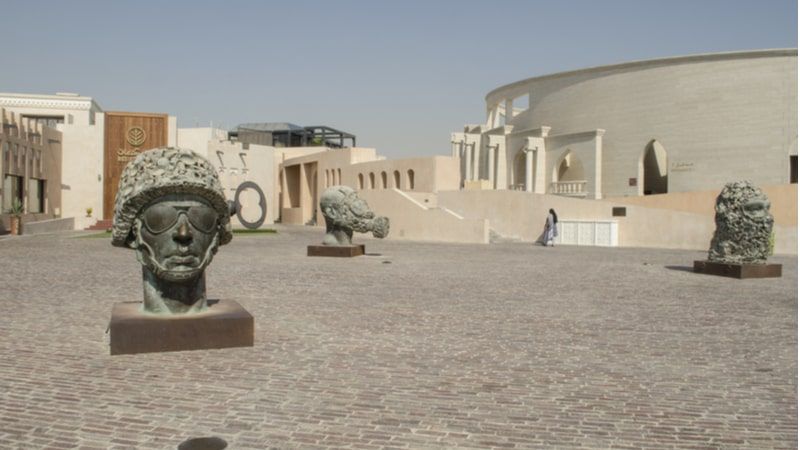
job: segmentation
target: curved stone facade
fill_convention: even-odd
[[[797,49],[712,54],[650,60],[571,71],[527,79],[494,89],[487,96],[487,123],[465,127],[464,132],[452,133],[453,153],[462,157],[462,179],[467,187],[472,180],[488,180],[493,189],[514,189],[594,198],[715,189],[734,179],[748,179],[759,185],[790,183],[791,165],[797,154]]]

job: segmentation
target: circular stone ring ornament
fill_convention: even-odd
[[[170,147],[150,150],[139,153],[137,157],[126,166],[121,175],[115,203],[112,232],[112,246],[129,247],[134,238],[131,232],[134,221],[141,210],[154,201],[168,194],[190,194],[199,196],[208,202],[218,215],[219,245],[227,244],[232,238],[230,223],[230,209],[216,171],[209,161],[191,150]]]
[[[139,127],[130,127],[127,132],[127,142],[131,145],[135,147],[139,147],[145,142],[147,137],[146,133],[143,128]]]
[[[243,226],[248,229],[258,229],[264,222],[266,218],[267,210],[265,195],[259,186],[255,182],[249,181],[245,181],[238,186],[234,198],[236,217]],[[261,212],[260,218],[254,222],[249,222],[242,217],[242,206],[240,202],[240,194],[248,189],[253,189],[258,194],[259,198],[258,204],[260,208]]]

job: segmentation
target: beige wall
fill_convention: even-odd
[[[6,206],[10,206],[10,194],[4,187],[5,175],[20,176],[23,180],[23,205],[25,213],[22,218],[23,223],[49,219],[60,216],[62,210],[61,193],[62,149],[62,134],[57,130],[26,119],[19,119],[19,116],[0,107],[0,215],[3,229],[8,229],[8,216],[4,214]],[[42,210],[34,213],[31,201],[39,200],[31,197],[30,184],[31,180],[45,180],[44,204]]]
[[[669,192],[685,192],[715,189],[732,179],[749,179],[761,186],[789,183],[789,155],[797,155],[797,49],[712,54],[652,60],[592,68],[527,79],[498,88],[486,95],[488,123],[491,128],[503,124],[496,119],[504,113],[509,102],[518,96],[529,95],[529,108],[504,122],[506,126],[511,125],[514,133],[549,126],[551,135],[572,135],[602,128],[606,131],[602,139],[602,176],[601,191],[604,196],[638,196],[642,183],[641,166],[645,148],[655,139],[666,149]],[[509,146],[508,162],[513,161],[515,149]],[[629,178],[637,179],[637,186],[629,186]]]
[[[281,199],[283,209],[300,208],[299,212],[295,211],[283,217],[284,223],[304,224],[316,218],[318,223],[322,224],[322,217],[317,204],[317,199],[326,188],[336,185],[347,185],[357,190],[383,190],[385,173],[386,189],[398,188],[397,179],[400,189],[418,192],[434,192],[444,189],[457,189],[459,184],[459,162],[457,158],[442,156],[388,160],[379,157],[373,148],[355,148],[327,149],[320,151],[320,147],[314,147],[314,153],[286,159],[282,162]],[[359,174],[363,180],[363,189],[360,188]],[[370,188],[370,173],[375,181]],[[413,190],[409,187],[413,176]]]
[[[362,190],[395,188],[405,191],[436,192],[443,190],[459,189],[459,162],[457,158],[442,156],[434,156],[432,157],[410,158],[394,160],[385,160],[357,163],[343,169],[343,176],[351,187]],[[375,185],[370,187],[370,175],[374,175]],[[364,183],[363,188],[359,183],[359,176],[363,177]],[[386,174],[386,186],[383,185],[383,174]],[[413,187],[409,183],[413,177]],[[395,182],[399,178],[399,187]]]
[[[0,93],[0,106],[18,115],[59,116],[64,117],[64,122],[56,127],[62,133],[61,208],[61,217],[75,217],[75,229],[81,229],[93,224],[97,217],[103,217],[103,155],[104,115],[101,108],[89,97],[84,97],[73,94],[53,95],[9,94]],[[86,217],[86,210],[90,206],[93,210],[92,217]]]
[[[58,126],[63,135],[63,148],[62,194],[63,210],[62,217],[75,217],[75,229],[82,229],[92,225],[103,216],[104,137],[105,117],[104,113],[97,113],[94,125],[87,126],[71,125]],[[86,210],[90,206],[93,210],[92,217],[86,217]]]
[[[11,93],[0,93],[0,106],[19,115],[52,116],[63,116],[65,125],[82,126],[95,125],[96,113],[103,111],[91,97],[81,96],[77,94],[64,93],[53,95],[19,94]]]
[[[176,146],[186,149],[189,149],[204,155],[209,151],[209,143],[212,141],[216,142],[227,140],[227,133],[225,130],[208,127],[201,127],[197,128],[181,128],[177,129],[177,135]],[[211,157],[211,153],[209,153],[209,158]]]
[[[707,250],[715,228],[713,215],[646,207],[635,205],[626,205],[626,217],[616,217],[612,216],[612,208],[624,204],[603,200],[584,200],[557,196],[511,191],[452,191],[438,193],[438,205],[452,210],[466,218],[488,218],[490,228],[502,236],[534,242],[542,231],[549,208],[555,209],[561,220],[614,220],[618,222],[619,236],[619,245],[625,247],[641,247]],[[797,254],[797,227],[776,225],[776,253]]]
[[[261,227],[274,223],[279,214],[276,185],[277,183],[275,159],[276,148],[252,144],[244,145],[239,142],[233,142],[225,140],[211,140],[206,143],[206,156],[217,169],[227,199],[233,202],[238,187],[245,182],[252,182],[258,185],[264,194],[267,210],[265,220]],[[242,213],[246,221],[253,222],[257,221],[261,213],[258,196],[254,191],[248,189],[244,191],[240,199],[242,207]],[[232,224],[235,228],[243,227],[235,215],[231,220]]]
[[[463,218],[451,211],[442,208],[430,207],[416,200],[411,194],[395,189],[360,191],[359,197],[365,200],[376,215],[389,217],[390,223],[390,231],[388,239],[395,240],[410,240],[448,242],[479,243],[488,243],[489,235],[488,223],[485,219]]]
[[[716,197],[720,194],[720,190],[664,194],[635,197],[618,197],[605,199],[612,202],[628,205],[637,205],[649,208],[665,209],[688,212],[714,217]],[[775,220],[776,225],[791,227],[797,227],[797,207],[798,201],[796,184],[783,184],[785,185],[761,186],[760,188],[770,200],[771,206],[770,210]]]

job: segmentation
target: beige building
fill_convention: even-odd
[[[0,173],[3,183],[0,187],[0,203],[3,212],[8,211],[17,202],[23,206],[22,222],[51,221],[61,216],[61,198],[62,136],[60,132],[31,118],[23,118],[0,107]],[[9,230],[8,214],[0,214],[0,229]],[[71,228],[71,222],[64,225]]]
[[[63,159],[60,182],[52,171],[47,173],[47,212],[58,217],[56,185],[61,187],[61,217],[74,218],[76,228],[83,228],[108,215],[109,192],[115,192],[114,176],[130,157],[152,145],[176,145],[202,153],[215,165],[228,197],[241,205],[233,226],[262,227],[280,221],[287,224],[323,226],[317,200],[326,187],[342,184],[356,189],[374,211],[391,219],[390,239],[485,243],[497,238],[533,243],[539,236],[548,208],[559,211],[560,244],[676,248],[706,250],[714,229],[713,199],[726,182],[747,178],[762,187],[770,198],[775,219],[776,253],[797,253],[797,51],[792,49],[689,56],[619,64],[536,77],[500,87],[487,94],[487,122],[451,134],[452,155],[388,160],[372,148],[355,147],[355,136],[325,127],[301,127],[290,124],[245,124],[232,133],[214,128],[177,128],[175,118],[164,114],[104,112],[91,98],[67,94],[51,96],[0,94],[0,105],[17,118],[43,124],[48,133],[61,133]],[[21,167],[3,162],[2,173],[17,177]],[[86,207],[94,208],[94,217],[85,217]],[[353,146],[336,148],[350,138]]]
[[[70,93],[61,93],[54,95],[41,95],[0,93],[0,106],[24,119],[32,120],[59,131],[62,135],[61,196],[61,207],[60,216],[64,218],[74,218],[74,227],[79,230],[92,225],[99,219],[109,219],[113,213],[107,205],[112,204],[117,187],[108,184],[113,162],[123,163],[132,156],[112,145],[114,138],[124,139],[123,133],[131,128],[107,130],[106,114],[122,117],[150,114],[128,113],[106,113],[92,98]],[[176,145],[177,130],[175,117],[160,115],[164,117],[163,138],[152,145]],[[147,140],[138,149],[146,149],[155,136],[147,136]],[[87,214],[88,209],[92,211],[91,215]]]
[[[797,182],[797,49],[710,54],[651,60],[591,68],[531,78],[496,88],[486,96],[487,120],[483,125],[469,125],[451,136],[453,156],[460,156],[462,185],[467,188],[507,189],[594,199],[719,189],[729,180],[748,179],[761,186]]]
[[[281,162],[280,183],[280,199],[282,222],[292,224],[322,224],[317,200],[324,189],[336,185],[347,185],[361,191],[382,190],[400,190],[412,193],[435,193],[439,191],[458,189],[458,158],[441,156],[388,160],[377,155],[376,150],[371,148],[350,148],[332,149],[315,147],[313,153],[292,158],[288,157]]]

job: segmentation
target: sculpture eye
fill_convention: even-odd
[[[752,201],[744,204],[743,207],[746,211],[751,211],[749,212],[757,211],[765,208],[763,202],[759,201]]]
[[[216,211],[209,207],[205,206],[193,206],[187,211],[187,215],[191,224],[201,231],[209,233],[213,231],[217,224],[217,216]]]
[[[143,216],[144,225],[152,234],[160,234],[167,230],[175,224],[178,218],[178,211],[170,206],[157,204],[148,207]]]

